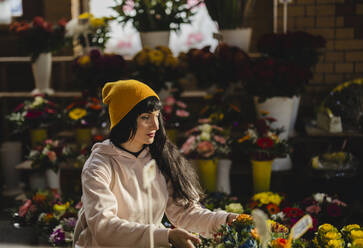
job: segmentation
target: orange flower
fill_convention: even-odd
[[[270,215],[274,214],[278,214],[276,213],[280,212],[280,210],[278,206],[275,204],[271,203],[266,206],[267,210]]]
[[[278,238],[276,239],[271,241],[271,247],[274,248],[282,248],[286,247],[286,246],[288,242],[288,240],[283,238]]]
[[[238,143],[241,143],[249,139],[251,137],[249,135],[245,135],[245,136],[239,139],[238,138]]]
[[[251,234],[254,239],[259,239],[259,234],[258,236],[257,230],[258,229],[254,228],[251,230]]]
[[[46,194],[44,194],[37,192],[33,197],[33,201],[36,202],[41,202],[45,201],[46,197]]]
[[[252,216],[247,214],[240,214],[236,219],[237,221],[242,222],[248,221],[252,221]]]

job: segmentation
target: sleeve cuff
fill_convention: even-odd
[[[167,228],[157,228],[155,229],[154,230],[154,242],[156,247],[171,247],[170,243],[169,242],[169,229]]]

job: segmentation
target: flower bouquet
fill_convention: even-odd
[[[187,131],[184,136],[189,137],[181,147],[181,152],[189,158],[196,159],[210,159],[223,157],[227,157],[230,151],[229,142],[229,138],[225,135],[225,130],[221,127],[207,123],[203,123]]]
[[[179,63],[177,58],[173,56],[172,51],[167,47],[163,46],[159,46],[154,49],[144,48],[133,57],[131,66],[132,76],[137,79],[146,83],[157,92],[162,89],[166,87],[166,82],[175,82],[181,75],[178,66]]]
[[[68,105],[64,111],[64,117],[66,122],[70,127],[77,128],[91,127],[95,127],[100,124],[103,119],[102,117],[106,112],[104,107],[99,99],[95,97],[91,97],[84,94],[83,96],[75,99],[72,103]]]
[[[10,31],[15,32],[15,34],[19,36],[19,41],[24,50],[25,53],[31,55],[31,61],[34,62],[38,57],[41,53],[45,53],[52,52],[59,50],[64,45],[66,41],[65,36],[65,30],[66,20],[64,19],[59,20],[57,24],[55,25],[45,21],[41,16],[35,16],[31,23],[24,22],[15,22],[10,25]]]
[[[326,223],[321,225],[320,225],[316,234],[313,240],[312,241],[313,247],[348,247],[344,245],[346,244],[345,243],[341,233],[339,232],[337,228],[330,224]]]
[[[251,160],[262,161],[267,161],[272,160],[278,157],[285,157],[288,153],[288,143],[284,140],[280,140],[278,134],[283,130],[279,129],[275,129],[271,128],[271,123],[275,121],[275,119],[268,117],[264,117],[257,120],[254,124],[250,124],[245,132],[243,136],[235,140],[235,144],[234,148],[238,150],[235,152],[245,153]]]
[[[187,111],[187,104],[180,100],[177,100],[174,96],[170,95],[164,100],[162,112],[164,119],[164,123],[166,128],[169,129],[174,128],[178,128],[184,125],[190,115],[189,111]]]
[[[55,125],[60,118],[60,113],[57,104],[47,99],[46,97],[38,95],[34,97],[31,101],[27,100],[17,106],[12,113],[8,114],[6,117],[10,122],[14,124],[16,133],[22,133],[28,129],[50,128]]]
[[[109,34],[110,28],[109,23],[113,18],[106,17],[102,17],[98,18],[93,16],[91,13],[85,12],[78,16],[78,17],[71,20],[67,23],[65,28],[66,30],[66,37],[75,38],[80,44],[83,48],[98,47],[104,49],[106,43],[110,37]]]
[[[285,197],[277,193],[271,192],[262,192],[260,193],[254,194],[250,200],[249,201],[247,205],[246,211],[250,213],[253,209],[258,208],[262,210],[270,217],[280,212],[280,209],[284,204]]]
[[[47,139],[42,144],[35,147],[31,150],[27,158],[32,161],[31,166],[34,170],[45,171],[49,169],[53,170],[54,172],[58,172],[59,168],[59,163],[63,161],[64,161],[64,159],[63,146],[59,140],[55,140]]]
[[[132,1],[124,0],[115,0],[116,4],[112,9],[116,11],[118,15],[116,18],[121,24],[126,25],[129,21],[134,26],[136,30],[140,32],[157,31],[167,31],[172,30],[179,31],[181,24],[186,24],[191,23],[191,17],[194,15],[193,8],[203,2],[198,0],[195,5],[189,6],[187,0],[171,1],[173,0],[157,0],[153,1],[143,0],[136,0]]]
[[[80,85],[81,89],[87,89],[88,94],[94,96],[98,96],[100,92],[105,83],[118,80],[124,76],[126,71],[126,63],[124,58],[120,55],[103,53],[97,49],[93,49],[85,54],[81,56],[75,58],[72,64],[72,69],[75,74],[75,78]]]

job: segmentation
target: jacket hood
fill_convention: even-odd
[[[97,153],[110,155],[115,156],[122,156],[135,159],[136,157],[130,153],[121,149],[117,147],[108,139],[107,139],[102,142],[96,143],[95,143],[91,149],[92,153]],[[147,147],[139,154],[138,158],[142,158],[146,156],[147,155],[149,151],[149,147]]]

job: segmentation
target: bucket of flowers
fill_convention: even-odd
[[[259,119],[253,124],[249,124],[247,129],[244,131],[243,136],[236,139],[233,146],[234,153],[244,154],[249,158],[252,165],[252,169],[254,188],[255,193],[269,191],[270,185],[272,163],[275,158],[280,157],[285,157],[289,151],[289,147],[286,141],[280,139],[278,135],[282,130],[278,128],[272,128],[271,124],[276,120],[267,116]]]
[[[47,97],[41,95],[37,95],[31,100],[26,100],[15,107],[14,111],[5,117],[14,125],[14,133],[18,134],[22,134],[29,129],[32,147],[34,147],[37,143],[42,141],[47,138],[48,134],[48,130],[56,126],[57,122],[61,117],[61,113],[57,104],[47,99]]]
[[[84,145],[87,146],[92,140],[92,128],[101,127],[106,115],[106,111],[105,107],[98,98],[89,96],[85,92],[82,97],[75,98],[74,101],[65,108],[63,115],[66,122],[69,127],[75,130],[76,138],[77,143],[82,146]]]
[[[217,171],[217,166],[219,158],[227,158],[230,151],[229,138],[223,128],[209,123],[209,120],[200,120],[200,124],[186,132],[185,135],[187,139],[181,147],[181,151],[186,157],[195,160],[202,186],[211,192],[216,191]]]

